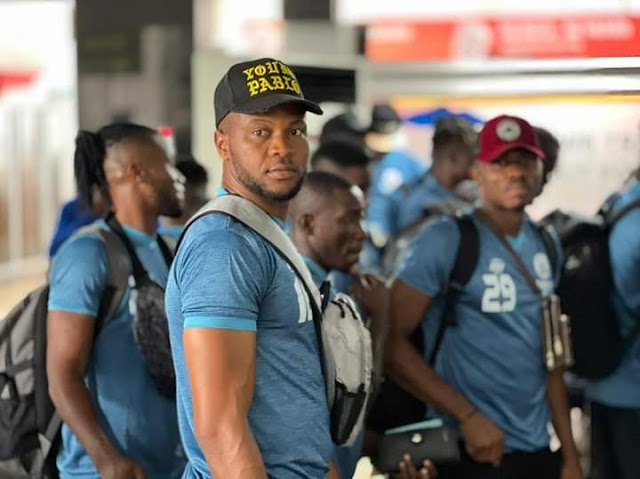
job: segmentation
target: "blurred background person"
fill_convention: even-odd
[[[183,213],[179,218],[161,217],[161,226],[158,231],[161,234],[172,238],[179,239],[184,226],[195,213],[209,201],[207,190],[209,183],[209,176],[206,168],[202,165],[191,155],[178,155],[178,160],[174,167],[184,176],[185,180],[184,205]]]

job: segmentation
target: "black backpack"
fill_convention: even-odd
[[[430,205],[424,208],[418,217],[395,233],[388,239],[382,251],[382,275],[388,278],[392,276],[399,264],[401,264],[407,249],[413,238],[430,220],[440,216],[458,216],[471,207],[472,202],[458,194],[454,194],[451,198]],[[412,183],[404,185],[399,188],[404,194],[408,194],[430,176],[427,174],[422,176]]]
[[[480,246],[478,230],[471,216],[466,214],[454,217],[460,232],[460,240],[453,269],[450,275],[444,301],[443,314],[437,331],[434,345],[429,357],[428,363],[433,367],[443,339],[446,329],[456,325],[455,310],[456,302],[474,273],[479,257]],[[381,434],[389,429],[424,420],[426,413],[426,405],[422,402],[388,379],[383,384],[379,395],[369,415],[369,428]],[[547,226],[537,228],[551,264],[555,267],[558,261],[558,253],[555,241]],[[423,356],[424,353],[424,340],[422,327],[418,327],[411,337],[411,342]]]
[[[478,230],[469,215],[454,217],[460,232],[460,240],[454,265],[449,279],[442,319],[439,326],[434,346],[429,359],[429,364],[433,365],[441,343],[446,328],[455,324],[455,304],[460,294],[470,279],[477,265],[479,246]],[[389,429],[423,420],[426,413],[426,407],[424,403],[413,396],[388,378],[381,386],[380,391],[367,418],[367,428],[371,429],[378,433],[382,434]],[[419,325],[412,335],[411,342],[422,355],[424,352],[424,338],[422,329]]]
[[[560,282],[557,292],[561,299],[563,312],[569,316],[571,323],[571,334],[574,352],[575,364],[572,370],[577,376],[591,380],[601,379],[613,373],[619,365],[624,355],[640,332],[640,319],[631,334],[623,338],[620,331],[612,301],[612,294],[614,286],[609,253],[609,235],[614,225],[629,212],[640,207],[640,200],[634,201],[618,211],[612,211],[612,207],[619,195],[614,195],[606,201],[604,205],[594,217],[587,217],[556,210],[541,221],[553,226],[558,233],[565,253]]]

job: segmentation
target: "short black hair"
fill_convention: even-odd
[[[207,169],[195,160],[195,158],[190,155],[186,155],[182,156],[179,156],[175,166],[184,176],[187,184],[196,185],[206,185],[209,179]]]
[[[364,146],[354,141],[345,140],[336,140],[321,144],[311,157],[311,163],[312,167],[316,165],[321,161],[325,160],[330,161],[338,165],[346,167],[357,166],[367,166],[371,159],[365,150]]]
[[[93,194],[96,189],[101,193],[108,205],[111,201],[106,176],[104,170],[104,163],[108,148],[123,141],[134,140],[153,141],[156,135],[156,131],[148,127],[132,123],[113,123],[103,127],[95,133],[90,131],[80,130],[77,135],[75,141],[76,146],[74,156],[74,174],[79,197],[82,203],[89,208],[93,208]]]
[[[540,148],[545,154],[545,158],[543,161],[543,174],[546,180],[557,166],[558,157],[560,148],[560,141],[552,133],[542,127],[534,126],[534,129]]]
[[[369,126],[367,131],[373,133],[392,134],[398,131],[402,123],[402,119],[394,108],[388,104],[378,104],[373,106],[371,117],[371,123]]]
[[[433,148],[434,153],[439,151],[452,144],[462,144],[474,147],[477,145],[477,141],[478,135],[471,123],[464,119],[456,116],[451,115],[438,119],[435,125],[435,129],[432,140]]]
[[[320,195],[329,197],[337,190],[342,190],[349,191],[353,186],[350,182],[339,176],[326,172],[308,172],[305,177],[302,186],[301,191],[308,190]]]
[[[321,144],[327,142],[345,139],[353,141],[364,141],[364,130],[359,123],[358,119],[354,113],[350,112],[345,112],[334,116],[325,122],[322,128],[319,140]]]

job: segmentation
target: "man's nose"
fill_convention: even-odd
[[[290,151],[290,146],[285,133],[276,133],[271,136],[269,147],[269,154],[275,156],[287,156]]]

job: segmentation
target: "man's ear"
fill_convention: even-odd
[[[224,162],[229,158],[229,150],[228,135],[221,130],[217,129],[214,134],[214,143],[218,153]]]
[[[298,224],[301,231],[307,236],[312,236],[314,232],[314,216],[311,214],[302,214],[298,219]]]
[[[142,164],[137,162],[130,162],[123,168],[124,176],[128,176],[134,179],[134,181],[142,183],[148,183],[150,180],[150,176],[148,170],[144,168]]]
[[[471,178],[477,185],[481,184],[483,177],[482,165],[481,165],[479,161],[474,161],[472,165],[471,164],[470,173]]]

